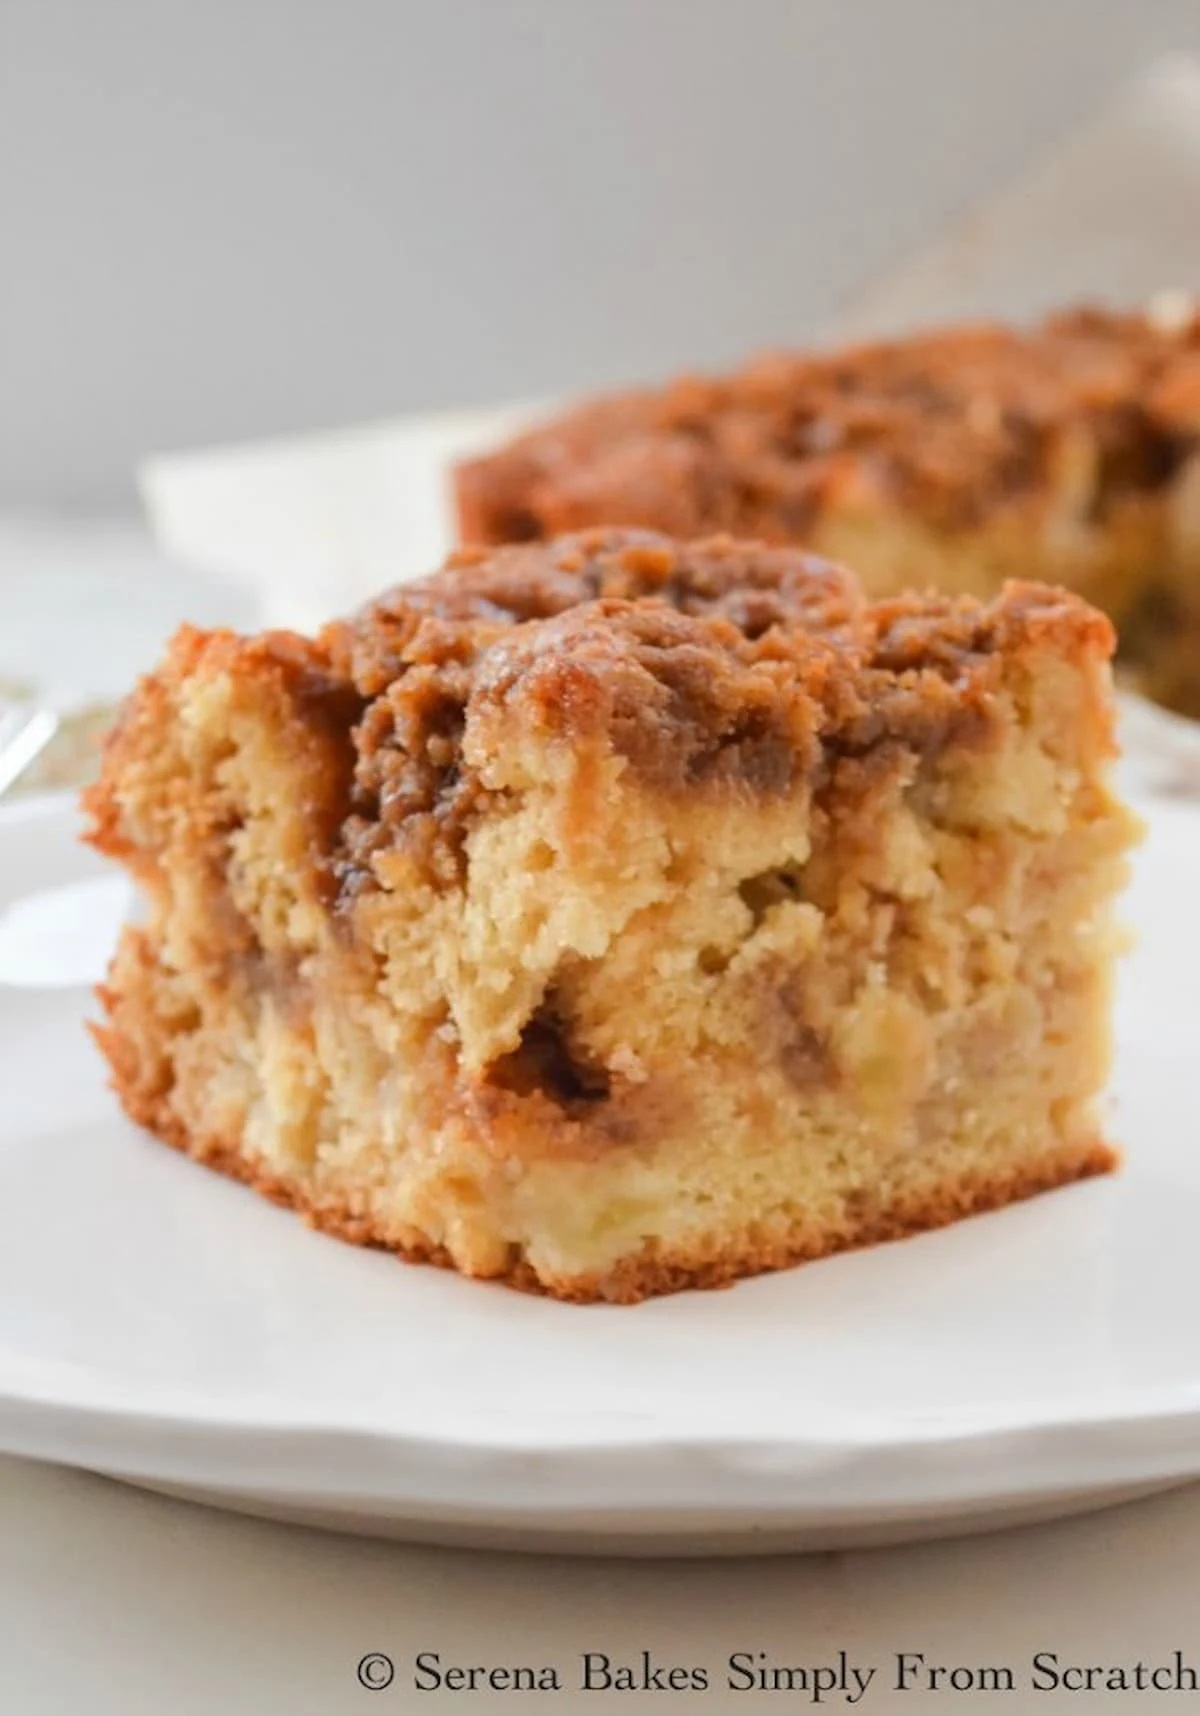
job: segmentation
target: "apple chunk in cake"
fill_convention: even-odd
[[[298,1207],[315,1223],[357,1240],[571,1299],[626,1300],[759,1272],[939,1224],[1112,1166],[1096,1105],[1107,1074],[1112,915],[1134,823],[1111,794],[1110,623],[1075,596],[1015,583],[992,601],[911,597],[869,604],[846,573],[792,550],[603,530],[527,547],[468,553],[314,638],[184,631],[128,701],[87,801],[95,844],[131,869],[147,898],[146,921],[126,929],[102,995],[107,1017],[98,1034],[127,1113],[164,1139]]]

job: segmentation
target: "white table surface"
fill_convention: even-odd
[[[95,1476],[0,1459],[0,1708],[9,1716],[335,1716],[396,1709],[697,1711],[705,1714],[811,1708],[799,1695],[604,1693],[433,1695],[415,1691],[405,1664],[420,1650],[460,1663],[571,1662],[586,1649],[630,1656],[645,1648],[669,1663],[718,1662],[732,1649],[762,1650],[782,1663],[824,1660],[843,1647],[859,1662],[889,1663],[894,1651],[923,1650],[932,1662],[1024,1664],[1039,1649],[1082,1664],[1167,1656],[1176,1648],[1200,1656],[1200,1485],[1056,1525],[902,1549],[735,1562],[630,1562],[527,1558],[368,1542],[253,1521],[130,1490]],[[1001,1699],[943,1691],[932,1703],[937,1715],[997,1706],[1010,1712],[1096,1709],[1121,1714],[1180,1702],[1168,1696],[1011,1693]],[[356,1665],[367,1652],[385,1652],[396,1661],[397,1679],[386,1692],[368,1693],[356,1682]],[[927,1716],[929,1700],[873,1687],[857,1709]]]
[[[825,1661],[840,1649],[881,1668],[860,1710],[948,1713],[987,1706],[984,1694],[895,1695],[883,1682],[895,1651],[923,1650],[931,1661],[1025,1665],[1039,1649],[1082,1664],[1164,1657],[1177,1648],[1200,1659],[1200,1486],[1062,1524],[906,1549],[749,1562],[635,1563],[527,1559],[351,1540],[238,1518],[136,1492],[93,1476],[0,1459],[0,1716],[325,1716],[388,1709],[711,1711],[811,1709],[800,1695],[666,1694],[417,1693],[410,1663],[419,1650],[459,1663],[557,1662],[569,1674],[584,1650],[633,1659],[644,1648],[666,1662],[720,1664],[731,1650],[765,1651],[778,1663]],[[0,671],[36,678],[58,692],[108,695],[155,658],[159,638],[179,619],[245,621],[244,595],[171,575],[129,526],[54,530],[0,523]],[[1150,1709],[1162,1699],[1104,1694],[1045,1697],[1023,1688],[999,1701],[1005,1711]],[[395,1658],[397,1678],[387,1692],[369,1693],[355,1681],[356,1664],[370,1651]]]

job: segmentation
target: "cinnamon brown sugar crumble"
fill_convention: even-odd
[[[1164,318],[1079,308],[1026,330],[981,324],[841,350],[769,356],[725,377],[695,378],[585,404],[457,471],[459,526],[463,540],[490,543],[541,538],[599,523],[651,527],[691,538],[719,530],[769,542],[802,545],[853,565],[873,594],[930,586],[987,597],[1011,577],[1037,578],[1074,588],[1107,611],[1120,628],[1123,655],[1148,693],[1186,712],[1200,714],[1200,314]]]
[[[845,571],[789,549],[607,529],[493,552],[472,551],[313,638],[184,633],[130,699],[87,800],[96,845],[130,867],[148,898],[148,921],[127,929],[105,990],[101,1041],[127,1112],[171,1143],[260,1186],[348,1236],[565,1297],[624,1299],[743,1275],[931,1225],[1111,1166],[1094,1107],[1105,1073],[1111,907],[1132,825],[1109,791],[1111,624],[1074,595],[1015,583],[985,605],[968,597],[905,597],[872,604]]]

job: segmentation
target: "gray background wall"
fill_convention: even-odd
[[[96,505],[128,497],[131,464],[147,451],[301,429],[403,410],[543,394],[728,358],[759,344],[800,338],[849,291],[1057,135],[1152,54],[1200,45],[1198,0],[0,0],[0,503]]]

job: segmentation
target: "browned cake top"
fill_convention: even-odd
[[[1171,326],[1148,316],[1079,308],[1025,332],[986,324],[835,351],[767,356],[726,377],[686,377],[662,388],[600,398],[520,438],[498,453],[459,467],[458,492],[462,539],[491,542],[533,539],[603,521],[645,526],[688,538],[719,530],[784,541],[804,536],[826,508],[843,503],[862,485],[912,506],[947,528],[970,525],[1004,500],[1056,483],[1074,429],[1083,430],[1097,465],[1099,505],[1125,492],[1156,488],[1169,480],[1200,434],[1200,313]]]
[[[318,865],[346,898],[372,885],[374,856],[403,847],[431,878],[450,881],[460,874],[465,835],[496,794],[519,782],[525,749],[566,746],[585,761],[614,753],[656,792],[778,795],[805,779],[819,786],[842,762],[887,757],[889,745],[932,756],[954,743],[986,742],[1000,689],[1037,655],[1108,657],[1114,644],[1110,622],[1077,597],[1039,584],[1011,584],[992,602],[914,595],[869,605],[849,573],[799,551],[714,539],[684,545],[644,531],[583,532],[548,543],[459,553],[438,574],[397,588],[312,640],[277,632],[248,639],[183,630],[161,671],[144,683],[109,742],[103,779],[90,801],[106,850],[121,852],[116,784],[138,733],[161,730],[179,685],[221,674],[260,703],[286,709],[284,750],[304,759],[305,812]]]
[[[590,531],[545,544],[460,552],[441,572],[388,593],[353,618],[327,628],[314,646],[334,678],[360,698],[350,837],[355,865],[401,835],[433,854],[451,848],[480,798],[481,759],[498,756],[530,734],[547,740],[610,745],[660,791],[699,790],[724,783],[759,792],[780,792],[830,756],[863,753],[890,736],[924,752],[981,730],[989,699],[1014,655],[1050,640],[1061,650],[1110,653],[1114,637],[1108,621],[1074,596],[1037,585],[1012,585],[994,602],[910,596],[868,606],[849,573],[801,552],[714,539],[684,546],[645,531]]]

